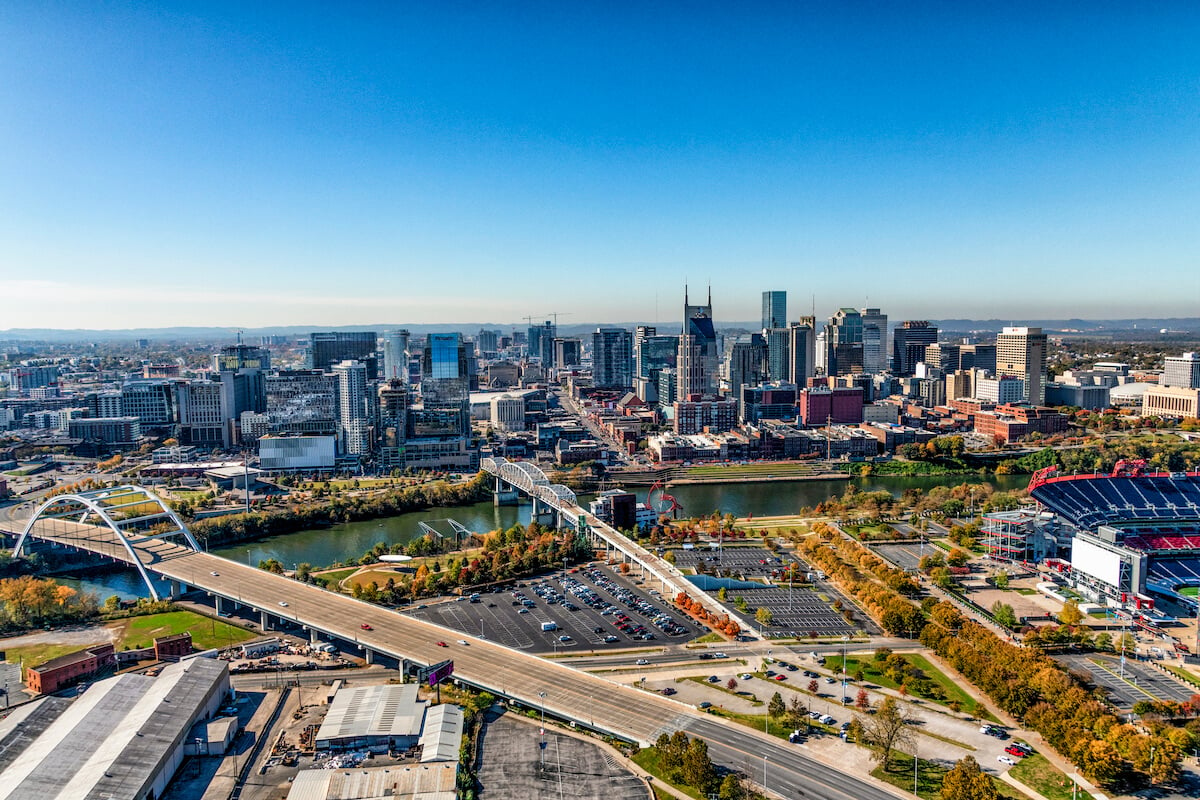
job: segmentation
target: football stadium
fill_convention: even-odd
[[[1053,467],[1037,472],[1030,481],[1030,495],[1038,504],[1037,509],[993,513],[984,516],[984,543],[992,558],[1029,564],[1045,563],[1060,572],[1079,594],[1106,607],[1126,613],[1151,630],[1177,616],[1197,614],[1197,589],[1200,585],[1200,473],[1148,472],[1144,461],[1120,461],[1110,474],[1058,475]]]

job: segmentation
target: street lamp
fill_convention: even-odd
[[[764,770],[763,775],[763,787],[769,792],[768,781],[767,769],[768,761],[768,757],[765,753],[763,756],[763,766]]]
[[[849,635],[845,635],[843,641],[842,681],[842,692],[841,705],[845,707],[846,691],[846,684],[848,675],[847,654]]]
[[[540,763],[544,768],[545,737],[544,718],[544,699],[546,695],[546,691],[539,691],[538,695],[540,699],[541,710],[540,740],[539,744],[540,756]]]

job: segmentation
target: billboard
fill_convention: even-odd
[[[453,674],[454,668],[453,661],[447,660],[434,665],[429,668],[428,679],[428,684],[430,688],[434,688],[441,682]]]
[[[1071,559],[1072,568],[1107,584],[1120,589],[1120,574],[1121,556],[1117,553],[1099,546],[1076,536],[1073,540]]]

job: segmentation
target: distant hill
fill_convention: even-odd
[[[1155,334],[1164,329],[1172,333],[1200,333],[1200,317],[1194,318],[1148,318],[1101,320],[1067,319],[997,319],[981,320],[959,319],[931,320],[942,332],[998,332],[1003,327],[1013,325],[1041,327],[1050,333],[1062,332],[1105,335],[1135,332],[1144,336]],[[238,329],[230,327],[182,327],[140,328],[104,330],[37,328],[16,328],[0,331],[0,341],[76,342],[81,341],[124,341],[141,338],[162,341],[233,341]],[[419,324],[391,323],[339,326],[290,326],[248,327],[241,329],[244,340],[253,343],[261,336],[283,336],[303,338],[313,331],[383,331],[406,328],[416,335],[438,332],[461,332],[469,337],[483,328],[506,332],[526,329],[525,323],[471,323]],[[653,325],[666,334],[680,331],[681,321],[660,322],[580,323],[558,325],[559,336],[582,336],[599,327],[623,327],[632,329],[638,325]],[[758,321],[717,321],[721,330],[755,330],[758,326]],[[901,320],[892,318],[891,324],[894,328]]]

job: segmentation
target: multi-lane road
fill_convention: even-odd
[[[794,748],[740,726],[722,724],[684,704],[479,639],[464,639],[458,632],[325,590],[169,542],[149,539],[136,543],[137,553],[147,569],[166,577],[360,646],[366,651],[427,664],[453,659],[458,679],[588,727],[649,745],[661,733],[682,729],[710,740],[715,759],[737,765],[749,754],[760,760],[765,753],[781,788],[788,786],[786,796],[795,797],[798,788],[815,800],[882,800],[893,797],[893,793],[808,757]],[[128,556],[107,529],[56,521],[54,538],[123,560]]]

